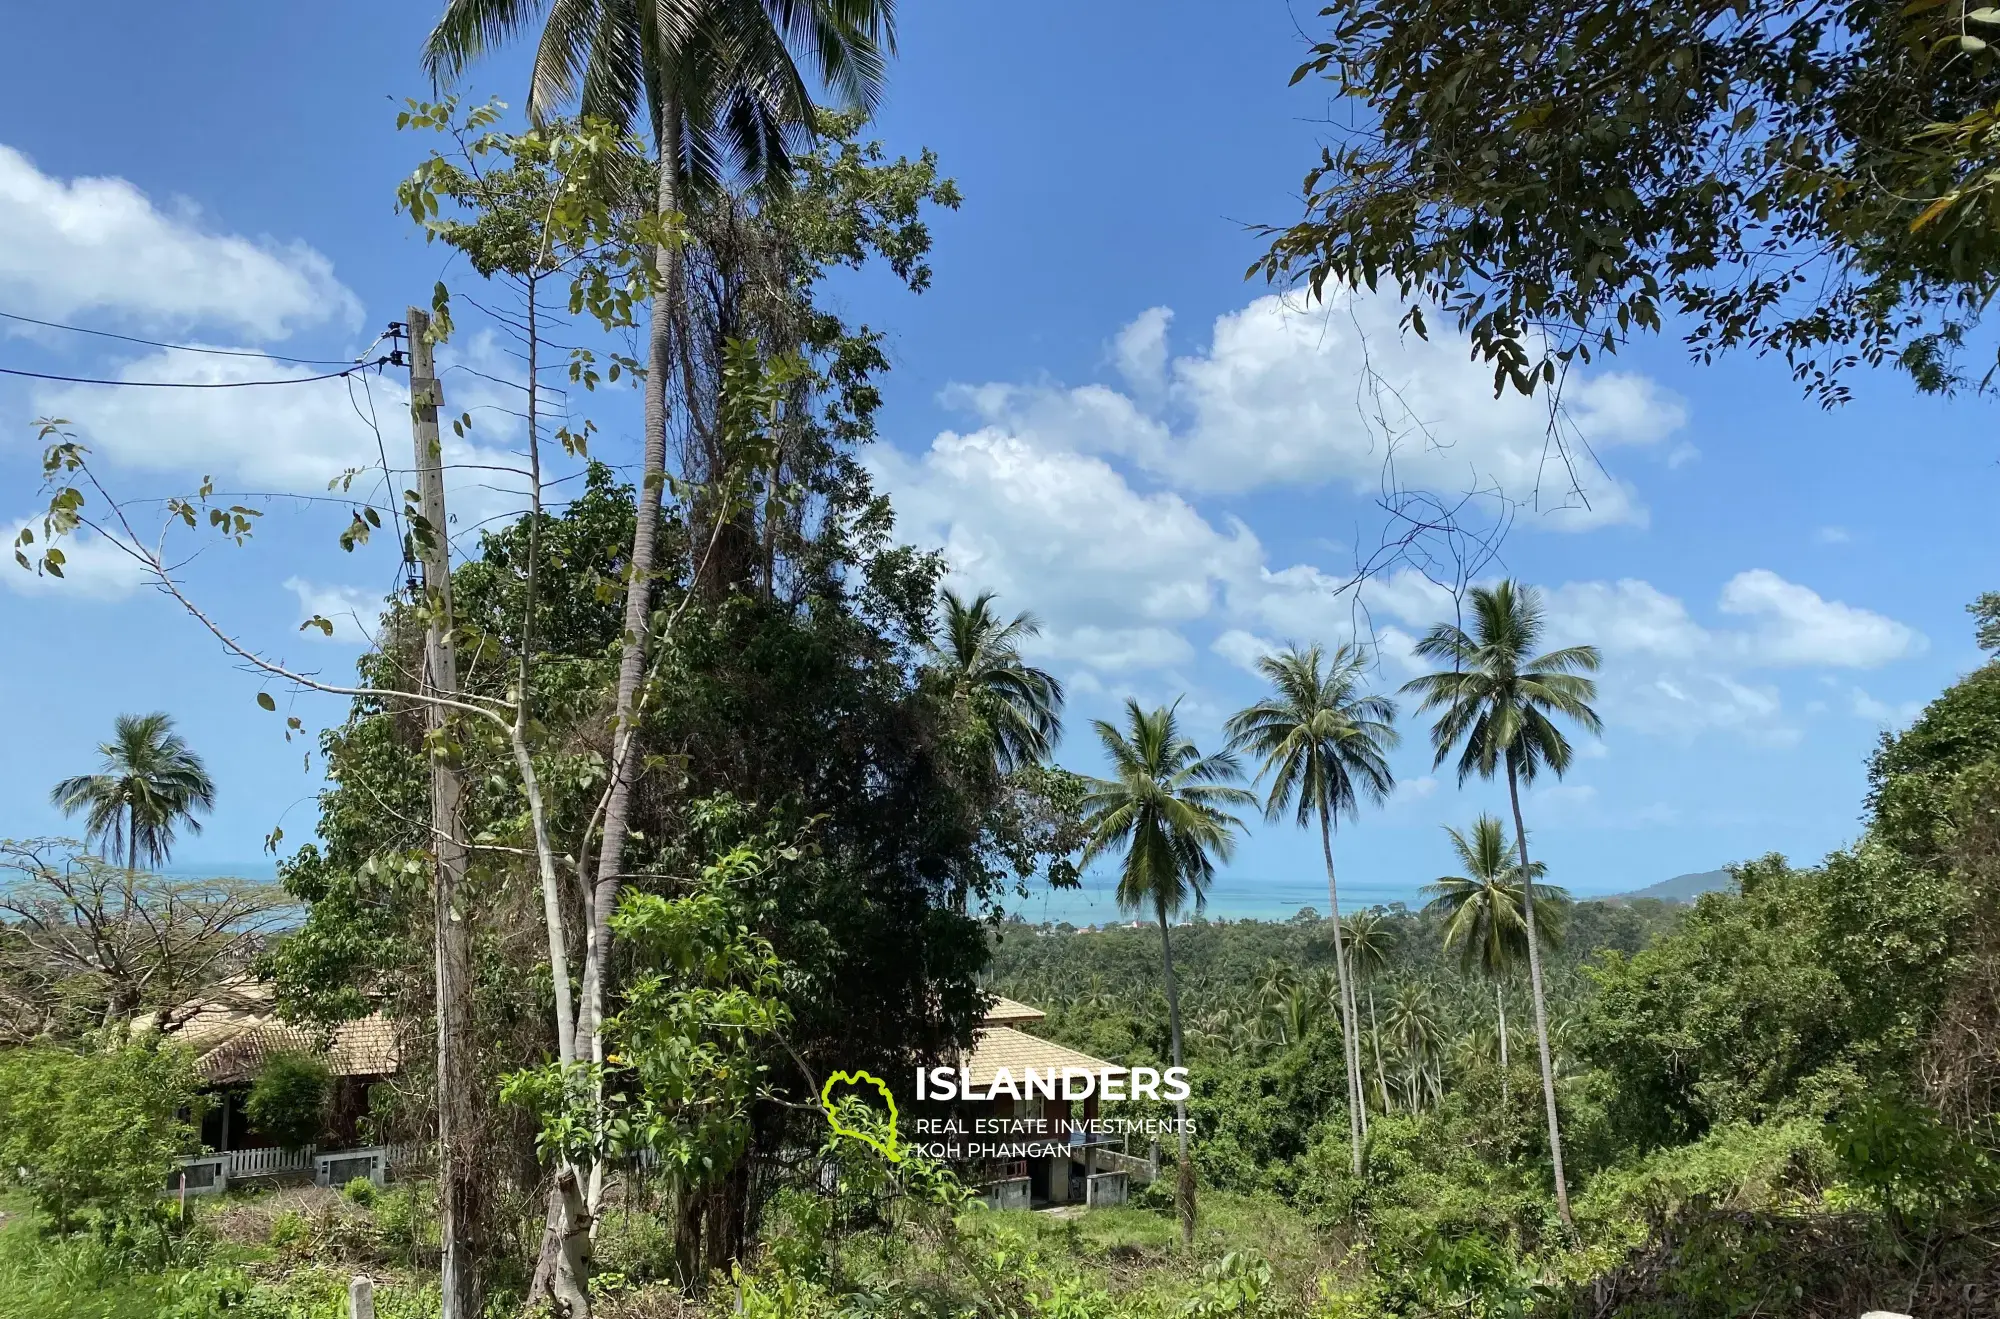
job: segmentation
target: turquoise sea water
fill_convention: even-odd
[[[1288,920],[1307,906],[1323,917],[1330,907],[1324,878],[1224,878],[1217,881],[1208,895],[1205,913],[1211,919]],[[1132,917],[1119,913],[1114,897],[1115,881],[1107,876],[1090,876],[1078,890],[1032,890],[1029,899],[1016,898],[1008,904],[1009,912],[1031,923],[1064,922],[1079,926],[1129,921]],[[1357,878],[1341,884],[1342,908],[1350,912],[1378,905],[1402,903],[1414,908],[1424,901],[1418,885],[1406,883],[1371,883]]]
[[[1210,919],[1288,920],[1307,907],[1323,918],[1330,908],[1324,877],[1275,878],[1261,877],[1222,877],[1210,890],[1204,913]],[[1033,924],[1066,922],[1076,926],[1129,922],[1133,917],[1120,913],[1114,898],[1115,880],[1109,876],[1088,876],[1079,889],[1060,891],[1033,886],[1027,899],[1016,896],[1006,904],[1009,913]],[[1414,910],[1426,901],[1417,882],[1373,882],[1358,876],[1340,881],[1341,908],[1350,913],[1371,907],[1403,904]],[[1580,899],[1600,895],[1596,890],[1586,891],[1580,886],[1572,890]]]
[[[1317,876],[1290,878],[1226,876],[1215,882],[1204,913],[1211,919],[1289,920],[1307,906],[1323,917],[1328,911],[1325,878]],[[1039,885],[1031,886],[1029,898],[1012,897],[1006,904],[1009,913],[1031,923],[1066,922],[1079,927],[1132,920],[1118,911],[1113,895],[1115,881],[1109,876],[1091,875],[1078,890],[1055,891]],[[1416,909],[1425,901],[1416,882],[1373,882],[1359,876],[1341,881],[1342,907],[1349,912],[1400,903]],[[230,876],[262,880],[275,879],[276,866],[270,858],[254,861],[168,866],[166,873],[184,877]]]

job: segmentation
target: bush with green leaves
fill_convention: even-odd
[[[255,1126],[289,1150],[298,1150],[314,1144],[323,1132],[332,1093],[332,1074],[323,1060],[304,1053],[273,1054],[264,1063],[244,1102],[244,1113]]]
[[[114,1048],[37,1046],[0,1052],[0,1167],[10,1168],[58,1233],[90,1224],[113,1224],[155,1216],[178,1157],[199,1149],[198,1131],[191,1120],[201,1106],[190,1053],[177,1047],[130,1044]]]

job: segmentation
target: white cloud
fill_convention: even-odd
[[[1890,729],[1900,728],[1912,721],[1924,709],[1924,703],[1916,700],[1893,704],[1878,699],[1857,685],[1849,690],[1851,711],[1857,717]]]
[[[1113,342],[1113,360],[1120,374],[1131,387],[1148,396],[1158,396],[1166,389],[1169,352],[1167,332],[1173,316],[1171,309],[1162,306],[1149,308],[1120,330]]]
[[[44,548],[42,518],[20,519],[4,528],[8,558],[0,567],[0,577],[8,588],[20,595],[70,595],[98,601],[123,600],[149,579],[142,564],[88,530],[81,527],[59,543],[65,559],[60,579],[22,568],[12,556],[17,538],[25,527],[33,532],[36,541],[20,550],[37,563]]]
[[[131,474],[216,477],[219,487],[232,490],[325,495],[331,481],[351,469],[377,469],[377,476],[356,478],[355,497],[399,498],[401,492],[376,489],[384,451],[392,469],[408,470],[412,462],[406,385],[390,375],[309,381],[324,369],[252,359],[156,352],[116,368],[117,379],[129,381],[190,381],[216,385],[252,380],[291,380],[305,383],[258,387],[184,388],[124,388],[75,385],[36,389],[33,406],[43,415],[65,417],[93,451]],[[448,487],[463,494],[461,513],[481,517],[496,506],[494,487],[519,487],[525,482],[490,468],[520,466],[505,450],[455,436],[447,426],[443,434]],[[520,429],[508,418],[484,409],[497,390],[462,373],[447,384],[448,412],[481,409],[474,436],[508,438]]]
[[[1814,538],[1818,543],[1831,545],[1851,543],[1852,536],[1849,530],[1839,525],[1828,525],[1817,528]]]
[[[294,576],[282,584],[298,598],[300,608],[299,621],[306,638],[352,645],[371,645],[385,607],[382,593],[350,586],[322,585]],[[317,616],[332,622],[334,630],[330,637],[319,627],[302,627],[306,621]]]
[[[1341,482],[1358,491],[1374,491],[1383,481],[1388,432],[1398,436],[1394,461],[1402,483],[1447,491],[1498,488],[1511,500],[1549,512],[1546,524],[1571,529],[1645,519],[1630,487],[1605,474],[1580,446],[1567,466],[1550,438],[1546,400],[1492,395],[1490,372],[1468,360],[1464,340],[1442,331],[1427,342],[1401,332],[1391,301],[1338,294],[1322,306],[1271,295],[1215,320],[1206,350],[1167,361],[1168,309],[1150,308],[1120,331],[1112,357],[1133,395],[1105,387],[990,384],[953,387],[945,397],[986,423],[1046,448],[1118,455],[1186,490],[1225,492]],[[1645,376],[1606,371],[1574,382],[1566,396],[1570,416],[1590,450],[1655,446],[1684,424],[1684,408]],[[1364,359],[1387,387],[1379,396],[1365,389]]]
[[[1171,666],[1194,654],[1177,627],[1207,616],[1218,602],[1223,585],[1252,578],[1263,563],[1263,549],[1246,526],[1217,530],[1183,499],[1168,492],[1141,494],[1100,457],[1044,450],[996,429],[965,435],[946,432],[917,460],[883,447],[868,456],[878,478],[895,494],[903,537],[918,543],[941,545],[956,575],[1009,601],[1030,602],[1050,627],[1038,646],[1041,653],[1115,669]]]
[[[1279,642],[1233,627],[1219,634],[1211,644],[1210,650],[1252,676],[1259,676],[1258,661],[1281,647]]]
[[[279,243],[212,231],[190,207],[164,212],[130,182],[113,177],[63,179],[44,174],[21,152],[0,145],[0,295],[7,304],[50,319],[68,319],[83,313],[109,313],[136,325],[162,327],[225,326],[265,338],[282,338],[302,326],[329,323],[352,330],[361,320],[360,302],[336,279],[329,259],[301,242]]]
[[[1919,653],[1927,647],[1927,639],[1908,626],[1867,610],[1822,598],[1809,588],[1792,583],[1764,568],[1741,572],[1724,586],[1719,607],[1725,613],[1754,620],[1751,630],[1739,638],[1753,663],[1772,666],[1824,666],[1870,668]]]

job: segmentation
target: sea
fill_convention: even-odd
[[[1212,920],[1290,920],[1309,907],[1316,916],[1326,916],[1329,906],[1325,878],[1222,877],[1211,887],[1201,914]],[[1135,917],[1120,912],[1115,899],[1115,877],[1089,875],[1076,890],[1031,889],[1027,899],[1014,895],[1006,905],[1009,914],[1032,924],[1068,924],[1079,927],[1131,922]],[[1419,908],[1425,900],[1417,884],[1348,880],[1341,882],[1341,906],[1348,913],[1376,906]]]
[[[1309,907],[1316,916],[1326,916],[1329,906],[1324,876],[1277,877],[1224,875],[1213,884],[1201,914],[1210,920],[1290,920]],[[1079,927],[1126,923],[1135,918],[1119,911],[1115,898],[1115,876],[1091,874],[1076,889],[1058,890],[1031,884],[1027,898],[1011,893],[1004,905],[1009,915],[1032,924],[1068,924]],[[1369,908],[1404,906],[1414,911],[1426,901],[1417,882],[1373,882],[1356,877],[1341,881],[1342,908],[1349,913]],[[269,857],[254,861],[170,865],[163,873],[184,878],[227,876],[258,880],[274,880],[277,866]]]

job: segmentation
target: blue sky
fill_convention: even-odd
[[[936,284],[919,298],[868,274],[834,283],[846,310],[887,330],[895,362],[873,467],[918,543],[946,546],[961,581],[1047,620],[1042,657],[1074,691],[1066,763],[1095,768],[1085,724],[1123,701],[1176,698],[1204,744],[1256,688],[1243,663],[1267,642],[1350,636],[1355,611],[1330,592],[1378,536],[1383,436],[1357,405],[1361,349],[1440,443],[1405,442],[1404,478],[1446,491],[1498,482],[1520,506],[1499,567],[1547,588],[1560,637],[1603,646],[1605,739],[1529,799],[1530,823],[1556,883],[1610,892],[1773,850],[1809,859],[1854,837],[1873,741],[1977,660],[1963,604],[1988,587],[1995,472],[1990,405],[1922,399],[1888,372],[1860,378],[1855,404],[1823,413],[1770,361],[1692,367],[1671,340],[1649,343],[1575,383],[1571,409],[1602,466],[1582,465],[1590,509],[1571,507],[1533,406],[1498,402],[1449,335],[1423,346],[1396,335],[1394,306],[1367,297],[1320,310],[1284,304],[1242,274],[1260,252],[1247,224],[1288,222],[1327,106],[1320,90],[1287,87],[1309,8],[1108,2],[1086,6],[910,6],[878,134],[895,152],[934,147],[967,201],[934,223]],[[391,208],[394,186],[424,147],[392,126],[398,99],[425,91],[415,52],[431,15],[421,6],[328,23],[293,7],[219,3],[171,13],[156,6],[36,7],[11,19],[22,60],[0,91],[0,310],[150,337],[311,357],[349,357],[448,269]],[[0,835],[60,832],[46,785],[85,768],[117,711],[168,709],[211,762],[221,789],[218,814],[176,857],[190,866],[248,862],[280,822],[293,843],[310,834],[317,767],[253,698],[267,684],[239,669],[184,615],[81,546],[69,584],[0,576],[0,691],[12,716],[0,778]],[[184,489],[207,471],[240,488],[308,493],[375,444],[340,383],[269,391],[76,390],[0,381],[0,524],[35,511],[34,418],[56,410],[76,423],[124,494],[145,499]],[[381,548],[348,557],[331,544],[346,515],[277,500],[250,550],[208,550],[189,567],[190,587],[245,639],[336,677],[351,669],[352,640],[308,641],[295,629],[307,612],[367,611],[395,575]],[[1343,879],[1362,898],[1408,891],[1447,863],[1440,828],[1501,804],[1498,790],[1434,775],[1412,723],[1396,799],[1341,832]],[[0,329],[0,365],[72,374],[167,378],[274,367]],[[1316,880],[1317,847],[1287,828],[1259,825],[1221,881],[1217,900]],[[1407,574],[1366,591],[1386,687],[1408,677],[1407,644],[1444,606]],[[635,399],[596,399],[601,455],[625,462],[636,434]],[[482,67],[471,91],[519,101],[519,58]],[[339,716],[337,701],[277,693],[312,727]],[[451,360],[493,366],[498,349],[468,333]],[[468,516],[502,507],[503,495],[465,491]],[[400,398],[382,383],[371,401],[396,424]]]

